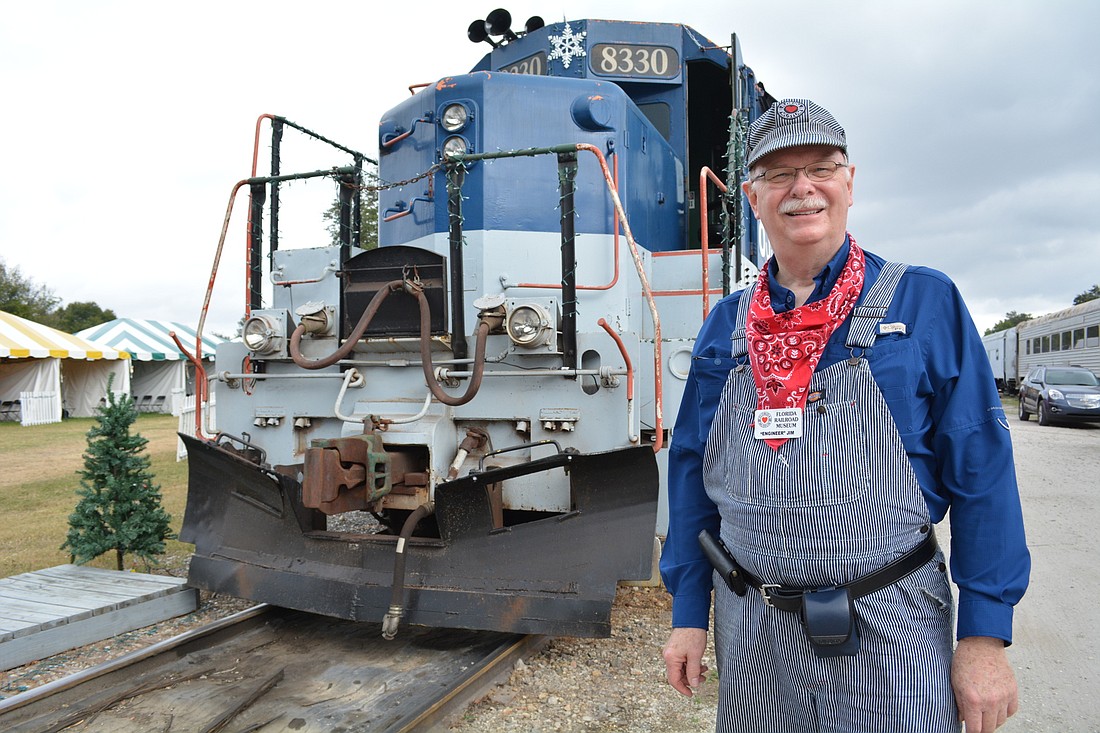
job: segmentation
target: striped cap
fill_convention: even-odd
[[[825,145],[838,148],[847,152],[846,139],[844,130],[827,110],[811,101],[804,99],[785,99],[774,104],[750,125],[747,140],[748,155],[747,163],[750,167],[763,157],[777,150],[806,145]]]

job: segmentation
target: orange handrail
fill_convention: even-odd
[[[705,321],[709,313],[710,300],[709,295],[709,237],[707,215],[708,204],[707,193],[707,182],[709,178],[722,193],[727,193],[728,189],[724,182],[719,179],[709,167],[704,166],[700,172],[699,184],[700,200],[700,220],[702,271],[703,319]]]
[[[625,363],[627,372],[627,400],[632,402],[634,394],[634,375],[632,363],[628,352],[622,339],[612,328],[602,316],[596,323],[603,328],[614,341],[619,349]]]
[[[602,316],[597,322],[614,341],[618,348],[626,366],[627,375],[627,426],[628,438],[632,444],[638,442],[639,436],[634,431],[634,372],[631,359],[623,341]]]
[[[613,276],[610,282],[604,285],[576,285],[576,290],[594,290],[598,291],[609,290],[616,285],[620,275],[619,262],[619,220],[617,215],[614,220],[613,231]],[[562,285],[558,283],[517,283],[515,287],[553,289],[561,289]],[[618,166],[618,156],[614,155],[614,184],[617,191],[619,185]]]
[[[181,346],[181,350],[196,367],[196,437],[202,437],[202,410],[200,396],[205,398],[207,378],[205,368],[202,363],[202,335],[206,318],[208,313],[212,294],[215,282],[236,196],[240,189],[249,183],[249,178],[236,182],[231,192],[225,215],[213,264],[204,299],[196,332],[196,347],[194,355],[188,354]],[[203,385],[200,390],[199,383]]]
[[[188,360],[192,363],[196,370],[195,391],[195,400],[196,422],[195,433],[196,437],[203,437],[202,428],[202,403],[208,399],[208,385],[205,368],[202,362],[201,358],[197,358],[184,347],[176,332],[172,330],[168,335]],[[201,335],[198,341],[201,345]]]
[[[644,296],[649,307],[654,324],[654,388],[655,432],[654,453],[659,452],[663,446],[663,428],[662,371],[661,367],[662,353],[660,319],[640,254],[628,222],[612,176],[602,151],[596,146],[585,143],[577,143],[576,149],[590,152],[596,156],[627,240],[628,247],[635,265]]]

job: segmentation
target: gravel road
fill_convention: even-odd
[[[1017,672],[1021,701],[1020,712],[1000,730],[1010,733],[1100,733],[1100,672],[1097,667],[1100,656],[1100,517],[1100,425],[1040,427],[1033,419],[1027,423],[1011,418],[1015,460],[1033,566],[1028,592],[1016,610],[1014,642],[1008,654]]]

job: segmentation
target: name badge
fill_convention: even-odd
[[[755,411],[754,418],[754,438],[759,439],[797,438],[802,436],[803,430],[803,410],[796,408],[779,408],[777,409],[760,409]]]

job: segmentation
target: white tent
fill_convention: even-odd
[[[25,425],[59,422],[64,414],[76,417],[94,417],[96,408],[106,396],[109,376],[113,374],[112,392],[126,394],[130,392],[129,354],[90,341],[5,312],[0,311],[0,419],[19,420]]]
[[[124,350],[132,355],[131,392],[139,411],[177,413],[180,398],[194,393],[194,368],[169,335],[174,332],[184,347],[194,353],[197,335],[194,329],[179,323],[133,319],[117,319],[112,321],[80,331],[77,335],[118,350]],[[202,356],[205,363],[212,365],[216,347],[223,340],[217,337],[204,336],[202,342]]]

